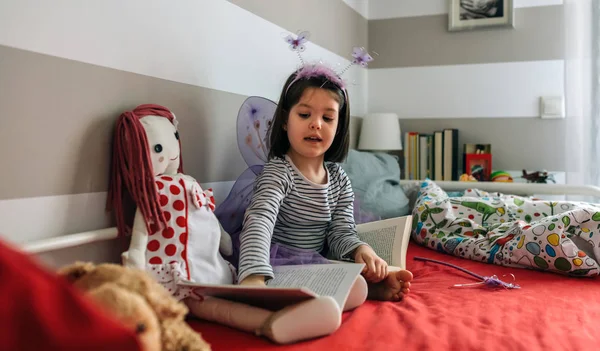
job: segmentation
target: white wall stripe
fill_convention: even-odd
[[[369,70],[369,112],[395,112],[402,118],[464,118],[493,117],[539,117],[539,97],[546,95],[564,95],[564,59],[543,61],[440,66],[376,69]]]
[[[104,210],[107,193],[103,192],[79,194],[0,200],[0,237],[13,243],[18,244],[74,233],[106,228],[110,226],[110,221]],[[224,182],[202,183],[202,189],[213,188],[216,203],[220,204],[224,201],[235,182],[230,180]]]
[[[282,39],[289,31],[224,0],[179,0],[175,6],[172,2],[159,0],[107,0],[90,2],[74,0],[20,0],[0,2],[0,45],[8,46],[174,81],[245,95],[258,95],[277,100],[282,84],[287,76],[300,62]],[[360,73],[365,70],[353,66],[345,75],[348,81],[357,84],[349,86],[353,115],[364,115],[366,74]],[[303,56],[309,60],[321,60],[334,66],[339,64],[343,67],[349,63],[351,48],[345,59],[311,42]]]
[[[369,20],[392,18],[411,17],[433,15],[448,14],[448,0],[368,0],[368,8],[367,12]],[[515,8],[532,7],[540,6],[559,5],[563,5],[563,0],[514,0],[514,4]]]

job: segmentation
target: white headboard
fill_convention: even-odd
[[[58,266],[69,263],[75,260],[81,260],[118,262],[120,253],[126,249],[128,238],[117,238],[117,231],[115,227],[77,233],[70,233],[60,236],[24,243],[21,247],[26,251],[41,257],[43,261],[53,266]],[[574,195],[596,197],[600,198],[600,187],[590,186],[516,183],[482,182],[468,182],[438,181],[437,184],[447,191],[459,191],[472,188],[488,191],[496,191],[508,194],[523,195],[541,194],[552,195]],[[419,185],[420,181],[413,181],[401,180],[402,185]]]

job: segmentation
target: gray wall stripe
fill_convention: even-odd
[[[448,15],[425,16],[376,20],[369,20],[368,37],[369,49],[380,54],[369,67],[376,68],[465,64],[499,62],[526,61],[561,59],[565,58],[564,47],[564,7],[561,5],[524,8],[515,9],[515,29],[497,29],[451,32],[447,30]]]
[[[311,41],[320,46],[345,58],[350,58],[353,46],[367,46],[367,33],[368,21],[341,0],[228,0],[231,2],[277,25],[295,33],[302,30],[307,30],[311,32]]]
[[[235,180],[246,166],[238,150],[235,127],[238,110],[245,96],[140,75],[7,47],[0,45],[0,140],[2,171],[0,189],[0,199],[97,192],[107,190],[109,173],[110,143],[114,123],[121,112],[144,103],[158,103],[170,108],[179,118],[185,171],[202,183]]]
[[[543,142],[544,138],[557,135],[561,136],[566,124],[565,119],[545,120],[530,118],[482,118],[475,121],[471,119],[402,119],[400,123],[404,139],[404,132],[432,133],[445,128],[457,128],[459,132],[459,163],[462,167],[463,144],[468,143],[476,143],[491,144],[493,157],[492,166],[494,170],[519,170],[524,169],[533,170],[564,171],[566,167],[566,142],[564,137],[551,137],[552,142]]]

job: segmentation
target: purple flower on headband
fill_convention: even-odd
[[[285,39],[285,40],[289,45],[290,43],[290,49],[292,50],[301,52],[305,50],[305,46],[304,45],[308,40],[309,36],[310,38],[310,34],[308,31],[304,31],[299,33],[296,39],[291,35],[288,35]]]
[[[354,64],[358,64],[362,66],[362,67],[366,67],[368,66],[368,62],[373,61],[373,59],[366,50],[362,47],[355,47],[354,46],[352,55],[355,59],[351,62]]]

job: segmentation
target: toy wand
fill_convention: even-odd
[[[494,287],[503,287],[507,289],[519,289],[520,287],[518,284],[508,283],[501,280],[495,275],[487,277],[488,276],[482,276],[467,270],[461,267],[448,263],[432,259],[421,257],[414,257],[415,260],[423,261],[427,261],[451,267],[457,269],[474,277],[482,281],[478,283],[468,284],[456,284],[453,286],[458,287],[469,286],[479,284],[483,284],[487,286]]]

